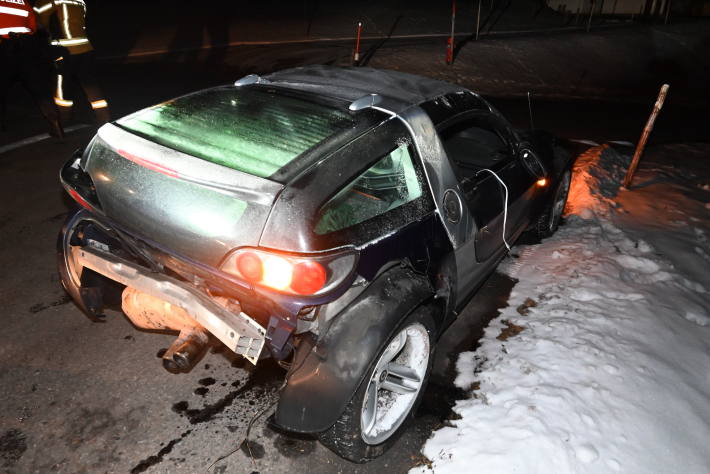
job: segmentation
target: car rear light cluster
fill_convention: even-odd
[[[77,150],[72,157],[62,168],[60,172],[60,179],[64,187],[68,193],[78,204],[87,209],[95,212],[102,210],[96,194],[96,190],[93,182],[89,174],[85,172],[81,166],[82,150]]]
[[[238,277],[251,284],[264,287],[284,293],[308,296],[321,294],[337,286],[345,280],[354,270],[356,258],[354,253],[348,253],[325,257],[310,257],[294,256],[251,248],[242,248],[230,254],[221,266],[222,270]]]
[[[93,210],[93,206],[80,195],[76,190],[72,188],[68,188],[68,192],[71,197],[80,205],[86,209],[91,210]]]

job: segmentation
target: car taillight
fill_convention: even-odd
[[[238,256],[236,260],[236,266],[239,271],[245,278],[251,282],[256,282],[262,280],[263,270],[263,265],[260,258],[254,252],[247,252]]]
[[[93,206],[86,201],[75,189],[69,187],[68,191],[71,197],[80,205],[85,208],[89,210],[93,210]]]
[[[291,286],[298,294],[311,294],[315,293],[323,287],[326,281],[326,273],[324,268],[317,262],[301,262],[294,267],[293,274],[293,279]]]
[[[88,173],[83,170],[81,163],[83,150],[77,150],[73,155],[71,159],[64,164],[60,172],[60,179],[64,187],[70,196],[81,206],[93,212],[101,212],[101,207],[96,193],[96,189],[92,180]]]
[[[290,287],[293,279],[293,264],[284,258],[271,255],[266,257],[263,263],[264,267],[263,277],[260,283],[277,290],[285,290]]]
[[[354,270],[356,259],[355,253],[348,253],[331,256],[305,257],[279,254],[258,249],[247,248],[237,250],[228,256],[221,266],[223,271],[237,276],[252,284],[265,287],[285,293],[308,296],[325,292],[343,282]]]

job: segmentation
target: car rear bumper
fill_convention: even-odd
[[[65,250],[65,257],[76,273],[80,274],[86,268],[128,287],[138,290],[184,310],[201,326],[226,345],[229,349],[256,364],[266,341],[266,330],[258,323],[242,311],[237,314],[228,310],[189,284],[163,274],[156,273],[94,246],[68,246]]]

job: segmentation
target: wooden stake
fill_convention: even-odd
[[[647,122],[635,151],[633,158],[623,182],[623,187],[628,189],[630,185],[639,162],[641,154],[642,154],[649,136],[654,126],[656,118],[662,107],[669,89],[669,84],[664,84],[661,88],[652,112]]]

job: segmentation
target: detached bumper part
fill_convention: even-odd
[[[151,296],[162,300],[183,310],[201,326],[216,337],[235,353],[241,355],[254,364],[257,362],[265,343],[265,329],[243,312],[236,314],[230,312],[191,286],[168,276],[151,272],[133,263],[104,251],[91,247],[81,247],[75,246],[70,249],[77,268],[86,267],[117,282]]]

